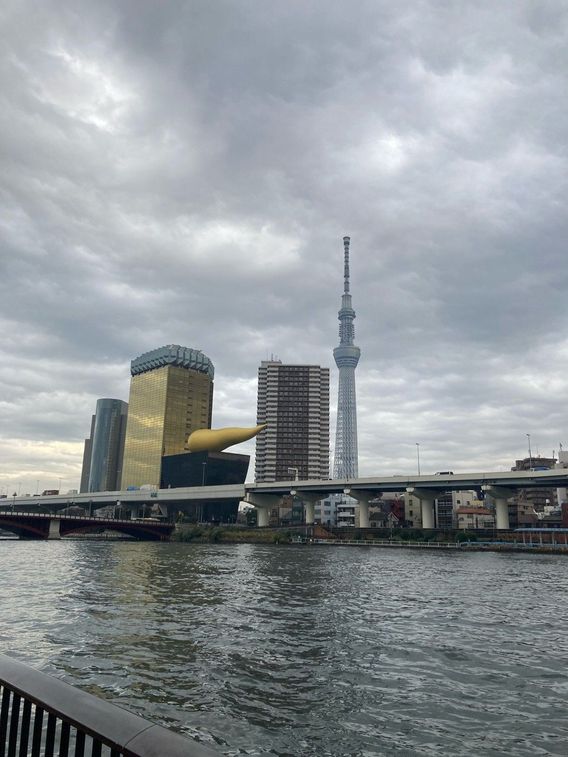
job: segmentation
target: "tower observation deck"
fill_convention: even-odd
[[[333,351],[335,361],[339,371],[339,381],[334,466],[334,478],[354,478],[358,476],[358,453],[355,372],[360,356],[360,348],[354,345],[355,332],[354,325],[355,313],[350,292],[350,269],[349,265],[350,245],[350,237],[346,236],[343,240],[344,246],[344,290],[340,309],[338,315],[340,344]]]

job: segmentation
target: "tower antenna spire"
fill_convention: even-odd
[[[360,349],[354,344],[355,332],[354,326],[355,312],[352,306],[352,298],[350,292],[350,237],[346,235],[343,239],[344,249],[344,290],[338,315],[339,323],[339,346],[334,349],[334,358],[339,371],[339,381],[336,436],[333,478],[356,478],[358,474],[358,452],[355,372],[360,356]]]
[[[350,289],[350,270],[349,266],[350,246],[350,237],[346,236],[343,238],[344,248],[344,293],[349,293]]]

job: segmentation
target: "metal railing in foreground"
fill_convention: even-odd
[[[99,698],[5,656],[0,654],[0,757],[171,757],[212,757],[215,753],[209,748],[155,724]]]

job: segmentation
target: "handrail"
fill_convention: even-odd
[[[545,550],[568,551],[568,545],[561,542],[523,542],[501,541],[475,541],[437,542],[433,541],[427,542],[410,541],[366,540],[324,539],[315,538],[306,543],[319,545],[342,546],[365,546],[388,547],[399,547],[413,549],[454,549],[458,550],[477,549],[489,549],[530,551],[533,547]]]
[[[430,542],[383,540],[366,540],[362,539],[358,540],[334,539],[319,539],[315,538],[309,543],[339,546],[373,546],[422,548],[455,549],[460,549],[461,542]]]
[[[4,655],[0,655],[0,755],[10,757],[24,755],[53,757],[56,753],[61,757],[73,754],[77,757],[84,757],[88,746],[92,756],[107,754],[114,757],[212,757],[215,753],[209,748],[131,713],[119,707]]]

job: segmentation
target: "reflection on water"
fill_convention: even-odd
[[[327,755],[525,755],[568,754],[568,650],[566,597],[568,565],[564,556],[476,554],[421,554],[414,551],[296,546],[202,545],[105,542],[26,542],[0,541],[3,580],[0,585],[0,643],[3,651],[148,717],[216,745],[222,754]]]

